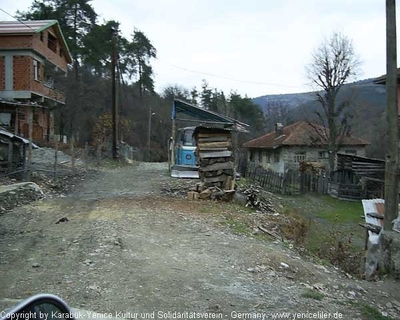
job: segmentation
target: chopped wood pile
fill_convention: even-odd
[[[277,213],[273,206],[272,202],[261,194],[260,189],[256,188],[252,185],[249,187],[244,189],[240,189],[236,192],[241,192],[247,196],[246,204],[245,205],[246,207],[250,207],[262,213]]]
[[[218,128],[213,128],[197,127],[194,133],[197,145],[196,154],[198,160],[200,180],[203,182],[205,187],[215,187],[226,190],[233,190],[235,181],[235,166],[233,154],[233,149],[231,131]]]
[[[303,173],[318,174],[321,170],[325,170],[326,169],[324,164],[319,162],[317,162],[303,161],[299,163],[299,172]]]

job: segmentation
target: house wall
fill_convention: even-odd
[[[3,90],[5,90],[5,57],[0,55],[0,91]]]
[[[65,56],[66,52],[60,45],[62,39],[58,39],[57,34],[57,30],[54,26],[50,28],[34,35],[20,35],[0,36],[0,92],[0,97],[10,99],[37,100],[38,95],[57,102],[65,103],[65,97],[63,92],[53,89],[53,85],[46,83],[44,63],[48,64],[50,69],[56,67],[66,73],[68,69],[68,64]],[[55,44],[55,52],[48,47],[49,34],[51,34],[57,39],[51,44]],[[38,64],[38,72],[39,76],[36,81],[35,76],[34,59]],[[38,102],[44,103],[43,100]]]
[[[285,172],[285,164],[281,148],[273,150],[267,149],[257,149],[249,150],[248,155],[248,161],[252,161],[257,163],[266,169],[278,172]]]
[[[43,31],[43,42],[41,39],[41,34],[39,33],[32,35],[14,35],[0,36],[0,48],[4,50],[5,49],[30,49],[34,50],[51,63],[67,72],[67,68],[68,64],[65,55],[60,56],[60,43],[61,39],[58,38],[55,26]],[[57,40],[56,52],[54,52],[48,48],[48,43],[49,33],[51,33]]]
[[[28,56],[23,55],[13,56],[13,91],[31,91],[31,83],[33,79],[33,59]]]
[[[283,173],[289,169],[298,170],[299,166],[299,162],[304,156],[304,161],[319,162],[328,165],[328,155],[325,149],[321,148],[301,147],[283,147],[275,149],[257,149],[249,150],[248,155],[248,160],[256,162],[266,169],[268,169],[277,172]],[[365,147],[357,146],[359,147],[344,147],[339,150],[340,153],[347,153],[365,157]],[[251,152],[253,153],[251,158]]]

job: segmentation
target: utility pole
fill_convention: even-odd
[[[112,35],[112,42],[111,65],[112,88],[112,151],[113,159],[118,159],[117,134],[117,115],[116,92],[116,56],[116,38],[115,33],[117,32],[113,29],[111,29]]]
[[[387,67],[386,86],[387,104],[386,108],[387,126],[387,149],[385,175],[385,203],[384,230],[392,230],[392,221],[397,218],[398,214],[399,199],[398,190],[398,165],[399,159],[398,152],[399,148],[398,131],[398,121],[397,90],[397,78],[396,25],[396,19],[395,0],[386,0],[386,31],[387,53]]]
[[[149,109],[148,126],[147,146],[147,161],[150,162],[150,158],[151,142],[151,131],[152,121],[152,117],[155,113],[152,112],[152,109],[150,104]]]

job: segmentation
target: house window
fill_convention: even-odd
[[[318,154],[318,158],[321,159],[327,159],[329,158],[329,154],[328,151],[319,151]]]
[[[57,38],[50,33],[48,33],[48,48],[54,52],[56,53],[57,51]]]
[[[36,60],[33,60],[34,72],[34,80],[39,81],[40,81],[40,62]]]
[[[63,57],[64,55],[64,53],[63,48],[60,48],[59,53],[60,57]]]
[[[252,150],[250,150],[250,161],[254,161],[254,151]]]
[[[274,161],[275,163],[279,162],[280,158],[279,159],[279,154],[274,154]]]
[[[345,150],[345,153],[348,154],[356,155],[357,154],[356,150]]]
[[[54,88],[54,80],[52,76],[50,75],[46,75],[45,83],[44,83],[47,87]]]
[[[0,113],[0,125],[3,126],[11,126],[11,113]]]
[[[306,160],[306,152],[299,152],[294,154],[294,162],[297,163],[301,162]]]
[[[262,155],[262,151],[260,149],[258,152],[258,162],[262,162],[262,157],[263,159]]]
[[[44,41],[44,37],[43,32],[40,32],[40,41],[44,42],[42,41]]]

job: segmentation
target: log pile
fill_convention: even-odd
[[[236,191],[242,193],[246,195],[247,197],[245,206],[250,207],[262,213],[277,213],[273,206],[272,202],[270,200],[263,196],[259,189],[251,185],[247,188],[240,188]]]
[[[215,187],[226,190],[233,190],[235,181],[235,168],[233,151],[231,131],[218,128],[213,128],[197,127],[194,133],[197,145],[196,154],[198,160],[200,180],[203,182],[205,187]]]

